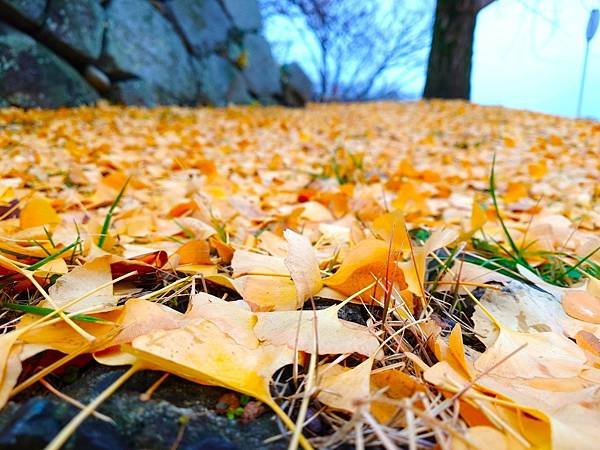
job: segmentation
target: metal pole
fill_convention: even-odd
[[[586,45],[582,72],[580,84],[580,88],[578,100],[577,111],[577,117],[581,117],[581,114],[583,97],[587,67],[589,52],[590,42],[586,40]]]
[[[600,20],[600,14],[598,9],[593,9],[590,13],[590,15],[587,26],[586,35],[586,46],[583,65],[581,78],[579,95],[577,109],[577,117],[581,117],[582,104],[583,98],[584,89],[587,67],[589,52],[590,42],[594,36],[598,28]]]

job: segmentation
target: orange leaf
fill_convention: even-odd
[[[338,271],[333,275],[323,280],[324,284],[346,295],[351,295],[357,292],[378,280],[384,280],[387,276],[390,281],[398,282],[398,289],[402,290],[406,288],[403,271],[395,265],[393,259],[388,261],[389,244],[381,240],[375,239],[367,239],[360,242],[349,251]],[[374,293],[376,285],[364,293],[364,298],[369,299]]]
[[[210,247],[207,241],[203,240],[193,240],[185,244],[176,251],[176,254],[179,255],[179,264],[183,265],[186,264],[211,264],[210,255]]]

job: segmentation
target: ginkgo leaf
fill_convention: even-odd
[[[565,292],[569,292],[569,290],[585,290],[585,285],[578,286],[574,286],[567,288],[562,287],[553,285],[543,280],[537,275],[530,270],[523,266],[517,263],[517,269],[520,275],[521,275],[530,282],[534,284],[538,287],[560,299]]]
[[[269,388],[270,381],[276,370],[293,361],[293,351],[285,346],[264,344],[252,350],[245,346],[239,344],[210,321],[204,321],[169,331],[159,331],[134,339],[130,346],[124,349],[143,361],[159,367],[164,371],[183,377],[195,382],[217,385],[257,398],[272,408],[291,429],[294,425],[272,399]],[[305,448],[309,447],[304,440]],[[245,323],[239,326],[246,327]]]
[[[232,261],[233,277],[232,283],[245,300],[257,311],[282,310],[288,310],[295,309],[302,298],[302,303],[306,297],[316,294],[322,286],[320,276],[312,248],[308,242],[300,242],[292,236],[295,241],[286,258],[271,256],[243,250],[237,250],[234,254]],[[300,284],[294,282],[286,263],[294,270],[294,275]]]
[[[446,271],[437,290],[442,292],[449,291],[453,291],[458,284],[458,293],[464,295],[467,291],[471,292],[479,286],[487,284],[491,282],[498,283],[506,283],[511,281],[511,278],[498,272],[498,271],[465,261],[461,261],[454,264],[450,270]]]
[[[452,450],[509,450],[509,444],[506,435],[495,428],[487,426],[476,426],[468,428],[464,441],[456,437],[452,441]]]
[[[244,250],[237,250],[234,254],[231,263],[234,278],[249,274],[257,273],[262,274],[270,274],[288,276],[290,275],[289,271],[286,266],[283,257],[271,256]]]
[[[89,351],[97,351],[108,347],[130,342],[135,337],[161,329],[174,329],[186,323],[186,316],[164,305],[141,299],[130,299],[124,305],[110,311],[93,314],[100,322],[78,322],[82,328],[96,338],[96,342]],[[52,323],[26,331],[19,337],[23,343],[42,345],[66,354],[71,353],[85,346],[88,342],[64,321],[56,321]],[[17,331],[25,328],[37,321],[39,317],[28,314],[22,317],[17,327]]]
[[[370,393],[370,377],[373,359],[369,358],[357,366],[352,368],[347,368],[337,365],[326,368],[318,380],[317,387],[321,390],[317,397],[321,402],[331,407],[352,412],[356,411],[361,405],[368,401]]]
[[[319,292],[323,285],[320,274],[318,262],[313,248],[309,240],[304,236],[296,233],[291,230],[285,230],[284,236],[288,244],[288,253],[284,260],[284,263],[290,273],[296,289],[297,299],[297,306],[301,306],[307,299]]]
[[[20,336],[20,340],[24,343],[33,344],[40,344],[64,353],[71,353],[85,346],[90,343],[63,320],[35,328],[27,331]],[[110,311],[93,315],[101,322],[96,323],[84,322],[78,322],[79,326],[88,333],[96,338],[97,344],[100,345],[108,338],[117,337],[118,329],[116,322],[122,314],[122,309],[114,309]],[[30,314],[25,314],[21,319],[17,327],[17,331],[23,328],[27,328],[38,320],[40,316],[34,316]]]
[[[111,256],[104,256],[93,259],[81,266],[75,268],[70,272],[59,278],[54,285],[49,288],[49,294],[57,305],[61,306],[97,287],[109,284],[104,288],[67,309],[70,312],[75,312],[83,310],[88,310],[92,307],[96,307],[100,310],[116,306],[118,300],[113,296],[112,275],[110,263],[111,261]]]
[[[593,394],[591,393],[585,401],[568,405],[551,415],[552,439],[553,448],[557,449],[572,450],[595,450],[598,446],[598,423],[600,423],[600,409],[599,398],[600,394],[597,390]]]
[[[458,238],[459,234],[458,230],[451,228],[443,228],[433,232],[421,247],[413,247],[411,251],[410,258],[406,261],[397,264],[403,271],[406,282],[406,286],[410,292],[421,298],[424,302],[425,292],[425,280],[426,258],[429,254],[437,250],[450,244]]]
[[[264,313],[257,313],[257,322],[254,330],[259,340],[274,345],[285,345],[291,349],[312,353],[315,327],[319,354],[359,353],[370,357],[377,353],[379,345],[377,338],[364,326],[343,320],[338,318],[338,312],[342,304],[338,304],[319,311],[287,311]]]
[[[425,390],[425,386],[422,381],[397,369],[390,369],[375,372],[370,375],[371,395],[370,411],[379,422],[385,424],[389,424],[391,420],[398,417],[398,411],[400,407],[397,401],[412,397],[415,393]]]
[[[344,294],[349,296],[359,291],[378,280],[388,279],[397,283],[399,291],[406,287],[402,270],[395,264],[394,255],[389,256],[389,244],[384,241],[375,239],[367,239],[360,242],[348,252],[342,264],[335,274],[323,280],[325,285],[335,289]],[[364,298],[369,299],[378,287],[374,286],[364,294]]]
[[[121,312],[116,321],[118,329],[118,333],[113,339],[106,343],[103,347],[114,346],[130,342],[136,337],[147,334],[156,330],[168,330],[176,328],[182,325],[187,319],[185,315],[175,310],[164,305],[146,300],[138,299],[133,298],[127,301],[122,308]]]
[[[33,196],[26,204],[20,214],[20,228],[29,228],[60,223],[60,217],[52,206],[49,200],[43,197]]]
[[[52,260],[43,265],[34,271],[34,275],[38,277],[45,277],[55,275],[63,275],[68,273],[68,267],[64,259],[59,257]]]
[[[297,306],[297,294],[296,288],[291,278],[278,276],[246,275],[232,280],[231,281],[235,288],[249,305],[256,311],[287,310],[294,310]]]
[[[491,370],[491,374],[502,377],[509,378],[519,377],[524,378],[566,378],[578,376],[582,370],[586,360],[584,353],[573,341],[559,334],[551,332],[544,332],[535,334],[514,332],[502,327],[494,344],[485,351],[474,363],[475,368],[480,372]],[[495,366],[515,351],[516,353],[496,367]],[[522,347],[522,351],[516,351]]]
[[[228,334],[237,344],[245,346],[251,349],[258,349],[259,343],[253,329],[257,321],[256,315],[251,312],[245,302],[227,302],[223,300],[206,293],[198,293],[192,297],[189,310],[185,315],[186,321],[192,321],[196,319],[203,319],[213,322],[222,331]]]
[[[600,324],[600,296],[597,296],[587,291],[572,290],[564,292],[561,301],[562,309],[572,318],[582,321],[595,324]]]
[[[288,242],[281,237],[269,231],[265,231],[259,235],[259,248],[267,251],[270,255],[284,257],[288,254]]]
[[[378,217],[373,221],[372,228],[374,232],[387,242],[391,242],[391,248],[395,251],[406,251],[410,250],[411,246],[410,238],[407,232],[406,224],[402,213],[399,209],[392,212],[384,214]]]
[[[21,371],[21,362],[18,356],[20,351],[15,345],[19,336],[18,331],[14,331],[0,335],[0,409],[4,406],[9,399],[10,391],[16,384]]]
[[[465,375],[471,380],[474,376],[474,372],[472,362],[467,360],[465,356],[465,350],[462,338],[462,327],[457,323],[453,328],[448,338],[448,345],[443,344],[440,340],[436,340],[435,352],[438,360],[447,362],[457,371]]]
[[[210,247],[207,241],[203,240],[194,240],[185,244],[178,249],[176,253],[179,257],[179,264],[183,265],[186,264],[198,264],[202,265],[207,264],[211,264],[210,253]]]

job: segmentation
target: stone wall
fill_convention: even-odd
[[[273,58],[269,44],[261,34],[262,20],[256,0],[0,0],[0,105],[52,108],[93,103],[102,97],[117,103],[150,106],[167,104],[223,106],[230,103],[247,104],[258,102],[265,104],[281,103],[293,106],[303,105],[312,96],[312,84],[296,63],[281,68]]]

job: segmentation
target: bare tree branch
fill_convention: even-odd
[[[302,40],[301,44],[312,58],[303,62],[317,77],[318,100],[359,100],[368,97],[375,88],[379,91],[384,84],[388,92],[394,84],[399,92],[402,88],[402,80],[408,72],[424,66],[430,39],[431,0],[424,2],[416,9],[409,6],[415,4],[408,0],[394,0],[390,2],[382,0],[259,0],[266,21],[273,19],[288,21],[295,26],[305,29],[305,33],[298,33]],[[393,74],[395,79],[388,80]],[[287,39],[282,35],[281,40]]]

